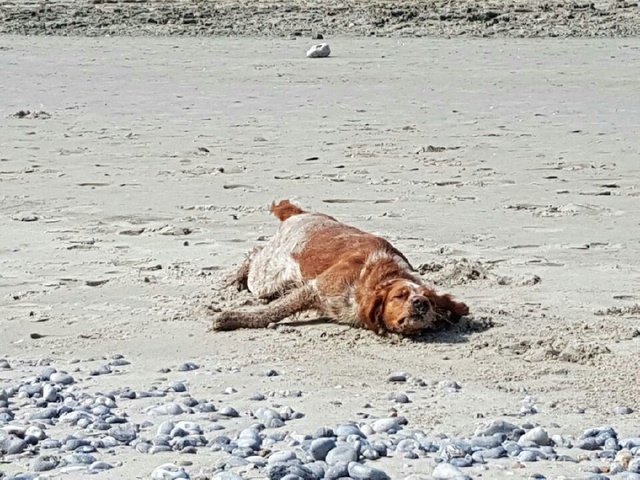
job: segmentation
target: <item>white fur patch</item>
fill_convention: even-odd
[[[383,250],[377,250],[370,255],[367,259],[364,266],[361,271],[360,278],[362,278],[367,274],[370,267],[374,265],[381,260],[389,259],[393,261],[403,270],[407,272],[411,272],[411,268],[409,264],[400,256],[396,254]]]
[[[297,285],[301,285],[303,280],[299,265],[292,255],[298,253],[304,248],[310,232],[327,224],[334,221],[324,216],[311,213],[306,213],[293,216],[281,223],[277,232],[264,247],[251,258],[248,280],[248,290],[259,297],[267,297]]]

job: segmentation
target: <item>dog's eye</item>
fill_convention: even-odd
[[[401,292],[397,294],[392,298],[399,300],[403,300],[406,299],[407,295],[407,292]]]

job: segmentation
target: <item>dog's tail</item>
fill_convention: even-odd
[[[289,217],[300,214],[305,213],[305,211],[290,202],[290,200],[283,200],[278,203],[273,202],[269,210],[281,221],[286,221]]]

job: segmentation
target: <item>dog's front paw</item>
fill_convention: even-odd
[[[226,311],[227,312],[222,312],[215,317],[211,326],[211,330],[216,331],[227,331],[236,329],[240,327],[238,323],[237,314],[236,312]]]
[[[449,317],[450,321],[456,323],[464,316],[469,315],[469,307],[465,303],[459,302],[453,302],[450,309],[450,313]]]
[[[453,313],[461,317],[469,314],[469,308],[465,303],[461,302],[455,302],[454,304]]]

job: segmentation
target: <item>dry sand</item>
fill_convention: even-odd
[[[14,369],[0,372],[0,388],[41,369],[34,364],[44,358],[82,380],[81,387],[100,392],[126,385],[138,390],[184,378],[192,395],[246,410],[250,393],[301,389],[302,398],[272,398],[307,414],[286,428],[302,432],[358,417],[358,412],[384,416],[394,407],[414,426],[433,434],[470,435],[482,418],[538,422],[550,431],[579,436],[584,428],[611,424],[623,435],[640,434],[638,370],[640,346],[639,312],[640,95],[639,40],[558,41],[330,39],[334,56],[319,61],[303,58],[310,42],[298,40],[138,38],[103,39],[0,37],[0,231],[0,357],[8,359]],[[278,226],[265,207],[284,197],[390,239],[434,282],[470,304],[473,315],[454,330],[405,341],[326,323],[295,324],[272,330],[207,333],[209,310],[243,304],[249,297],[221,289],[221,278]],[[145,478],[157,464],[178,459],[178,454],[146,455],[124,451],[107,460],[124,465],[97,478]],[[583,464],[540,462],[514,471],[508,461],[501,464],[516,479],[535,473],[581,479]],[[428,460],[385,459],[375,463],[396,478],[433,468]],[[87,372],[118,352],[133,363],[108,376],[87,377]],[[390,385],[385,379],[396,370],[427,380],[427,387]],[[201,453],[190,458],[192,471],[213,465],[220,454]],[[145,419],[141,411],[150,401],[120,402],[133,418]],[[524,397],[533,396],[539,414],[518,418]],[[495,465],[483,473],[474,466],[469,473],[504,479],[505,472]],[[0,467],[10,473],[26,469],[28,456]],[[404,390],[413,402],[396,406],[387,395]],[[202,365],[197,372],[176,372],[174,367],[188,360]],[[437,382],[455,379],[463,388],[448,394]],[[632,415],[613,415],[619,405],[635,409]],[[32,113],[21,119],[11,115],[27,108]],[[273,378],[261,374],[269,367],[280,373]],[[234,425],[247,425],[251,420],[241,416]],[[239,392],[222,394],[229,385]]]

